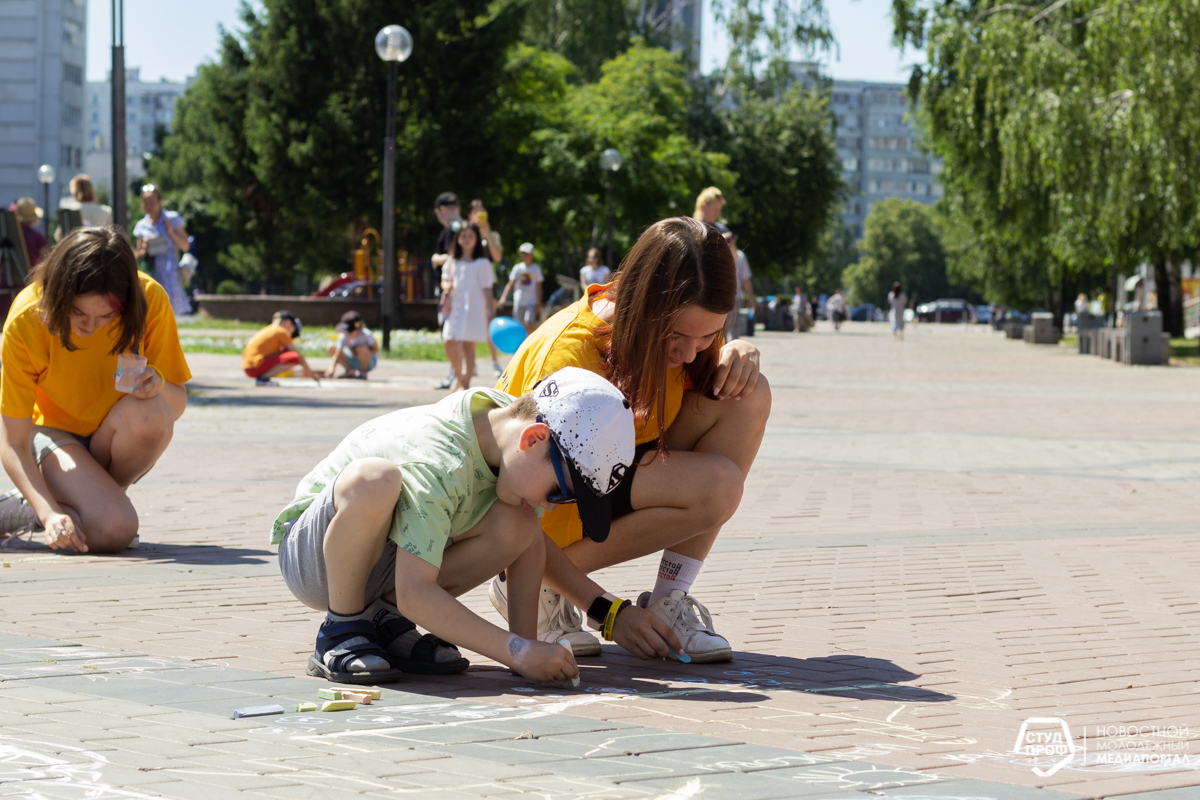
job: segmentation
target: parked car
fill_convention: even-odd
[[[990,324],[991,320],[991,312],[989,306],[985,305],[975,305],[975,310],[976,322],[979,324]]]
[[[872,322],[883,321],[885,318],[881,310],[873,304],[869,303],[851,307],[847,311],[849,320],[859,322]]]
[[[372,282],[356,280],[340,285],[325,296],[334,299],[376,299],[380,297],[381,289],[381,282],[377,281]]]
[[[344,272],[331,280],[322,288],[315,292],[310,296],[315,298],[324,297],[330,297],[335,292],[347,285],[353,283],[357,280],[353,273]]]
[[[966,301],[961,299],[940,299],[917,307],[917,319],[922,322],[961,323],[972,323],[974,316],[974,307]]]

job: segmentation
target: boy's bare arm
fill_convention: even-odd
[[[503,630],[473,613],[437,584],[439,569],[405,550],[398,549],[396,557],[396,604],[402,614],[425,629],[444,639],[476,651],[505,665],[524,676],[536,681],[567,680],[578,675],[578,668],[572,655],[560,646],[529,639]]]

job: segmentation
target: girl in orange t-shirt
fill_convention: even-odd
[[[0,338],[0,462],[17,489],[0,496],[0,536],[42,526],[49,547],[84,552],[118,552],[131,544],[138,531],[138,516],[124,490],[153,467],[172,439],[174,424],[187,407],[184,383],[192,377],[182,352],[168,296],[160,285],[140,272],[127,234],[115,227],[77,229],[64,237],[31,276],[31,284],[17,296]],[[117,390],[118,357],[124,353],[144,356],[147,365]]]
[[[730,643],[715,632],[708,612],[689,592],[721,528],[739,506],[746,476],[759,450],[771,406],[770,386],[759,370],[759,351],[745,340],[723,341],[726,317],[735,306],[736,274],[732,252],[717,227],[684,217],[661,220],[642,234],[610,284],[590,287],[585,297],[552,317],[526,339],[507,367],[496,387],[516,396],[529,391],[542,379],[563,366],[577,366],[602,374],[622,390],[637,416],[638,460],[611,494],[612,526],[604,542],[588,538],[573,507],[566,504],[542,516],[543,530],[559,547],[548,549],[538,639],[568,638],[576,655],[599,655],[600,643],[582,628],[576,605],[603,634],[642,659],[668,655],[667,644],[699,663],[731,659]],[[662,551],[658,575],[637,600],[626,605],[588,577],[589,573]],[[495,580],[488,594],[502,614],[506,607],[504,580]]]

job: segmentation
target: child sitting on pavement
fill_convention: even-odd
[[[277,516],[270,541],[279,545],[279,566],[289,590],[305,605],[327,612],[306,672],[341,684],[397,681],[403,671],[447,675],[465,670],[469,664],[450,641],[469,647],[536,681],[565,680],[579,675],[572,653],[557,644],[537,641],[538,600],[546,552],[537,512],[576,502],[588,535],[605,538],[611,518],[610,498],[634,458],[634,418],[625,399],[613,385],[590,371],[569,367],[552,374],[519,399],[497,390],[479,388],[453,394],[435,404],[396,411],[360,425],[300,482],[295,499]],[[505,570],[508,587],[509,633],[482,619],[454,599]],[[432,633],[419,635],[418,624]]]
[[[376,367],[378,358],[379,346],[371,332],[365,328],[361,314],[356,311],[347,311],[342,317],[337,327],[339,335],[335,344],[328,346],[327,351],[332,359],[328,373],[328,377],[337,377],[336,371],[339,364],[345,370],[340,377],[349,378],[367,379],[367,373]]]
[[[271,324],[260,330],[250,339],[243,351],[243,367],[246,375],[256,379],[256,386],[279,386],[272,378],[300,366],[305,377],[317,379],[304,357],[294,346],[293,341],[301,336],[302,325],[299,319],[286,310],[279,310],[273,316]]]

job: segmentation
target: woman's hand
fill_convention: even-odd
[[[76,526],[72,518],[65,514],[52,514],[44,521],[45,529],[45,540],[50,549],[71,549],[81,552],[87,552],[88,548],[83,533]]]
[[[739,399],[750,394],[756,386],[760,370],[760,351],[751,344],[742,339],[737,339],[723,346],[719,355],[719,364],[713,386],[713,396],[718,400]]]
[[[630,606],[621,611],[614,622],[612,634],[613,640],[627,651],[643,660],[669,656],[668,644],[679,652],[683,647],[677,636],[668,624],[651,611],[635,606]]]
[[[159,395],[165,385],[165,379],[160,376],[153,368],[146,367],[143,372],[136,387],[132,390],[131,394],[136,398],[146,400]]]
[[[140,236],[137,240],[136,256],[140,259],[145,259],[149,257],[148,250],[148,240]]]

